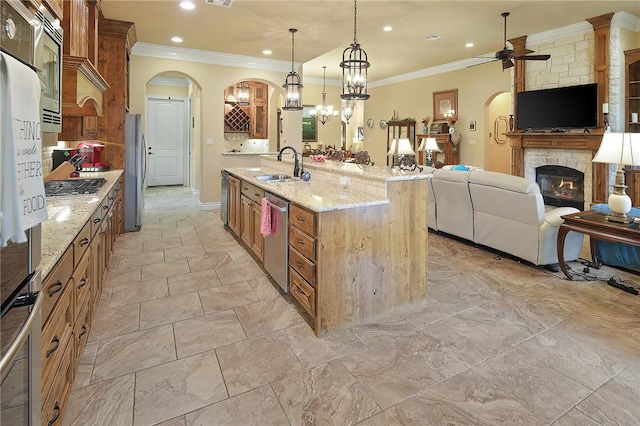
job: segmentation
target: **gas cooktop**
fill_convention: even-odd
[[[97,192],[106,181],[104,178],[95,178],[91,179],[82,179],[54,180],[45,182],[45,196],[64,196],[69,195],[92,194]]]

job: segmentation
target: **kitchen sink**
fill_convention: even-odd
[[[285,174],[271,174],[269,175],[255,175],[254,177],[262,181],[271,182],[291,182],[295,180],[290,176]]]

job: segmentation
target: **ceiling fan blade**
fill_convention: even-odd
[[[507,58],[502,60],[502,69],[504,70],[513,67],[514,65],[513,61]]]
[[[549,59],[551,55],[527,55],[525,56],[518,56],[513,58],[513,59],[520,60],[532,60],[545,61]]]
[[[535,51],[531,50],[525,48],[517,51],[514,51],[512,55],[515,57],[519,56],[523,56],[533,52]]]
[[[498,61],[499,60],[495,59],[493,60],[492,60],[475,64],[467,66],[467,68],[469,68],[494,62]],[[486,59],[488,59],[487,57]]]

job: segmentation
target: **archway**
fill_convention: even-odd
[[[505,173],[510,174],[510,153],[511,151],[509,141],[504,134],[509,130],[509,115],[511,107],[511,96],[510,92],[501,92],[490,97],[485,104],[485,127],[486,131],[484,145],[484,166],[485,170]]]

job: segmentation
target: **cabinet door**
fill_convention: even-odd
[[[63,2],[63,9],[64,19],[63,23],[64,37],[64,43],[63,50],[66,55],[88,58],[89,7],[85,0],[71,0]]]
[[[252,122],[250,128],[250,137],[256,139],[266,139],[268,136],[268,123],[267,104],[252,104],[252,116],[251,118]]]
[[[251,247],[253,236],[253,229],[252,206],[252,201],[246,197],[242,196],[241,199],[241,224],[240,229],[241,239],[250,247]]]
[[[254,202],[253,201],[251,206],[252,214],[252,218],[253,236],[252,241],[251,248],[261,261],[263,260],[263,256],[264,238],[260,231],[261,225],[261,205]]]

